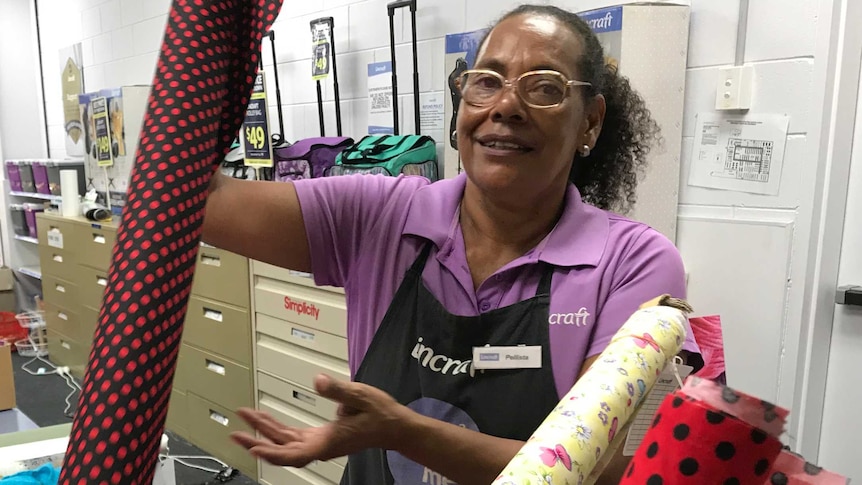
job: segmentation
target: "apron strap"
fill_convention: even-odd
[[[428,257],[433,244],[431,240],[425,242],[423,247],[419,255],[409,269],[407,273],[417,274],[415,275],[421,276],[425,266]]]
[[[554,266],[550,264],[544,263],[543,273],[541,279],[537,288],[536,296],[541,296],[546,295],[550,298],[551,288],[551,284],[553,275],[555,268]]]

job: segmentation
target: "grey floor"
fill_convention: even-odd
[[[71,416],[64,415],[65,401],[66,397],[71,391],[63,378],[54,375],[42,376],[32,376],[23,370],[22,366],[30,360],[13,353],[12,357],[17,401],[17,412],[5,411],[0,413],[0,434],[14,427],[43,427],[72,422]],[[221,483],[214,480],[213,474],[176,464],[176,485],[201,485]],[[182,438],[168,431],[171,455],[190,456],[208,456],[203,451]],[[240,474],[228,483],[238,485],[258,485],[258,482]],[[188,460],[211,469],[218,468],[218,464],[210,461]],[[38,361],[27,366],[30,370],[38,371]],[[73,406],[72,413],[78,397],[77,392],[70,400]]]

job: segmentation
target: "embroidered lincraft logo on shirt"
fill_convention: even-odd
[[[590,314],[584,306],[576,313],[557,313],[549,315],[549,325],[572,325],[578,327],[587,327],[590,323],[589,319]]]
[[[445,375],[451,375],[468,374],[472,377],[476,376],[472,360],[464,361],[453,359],[441,354],[435,354],[434,349],[423,344],[424,338],[420,336],[416,345],[412,351],[411,356],[416,359],[420,365],[433,371]]]

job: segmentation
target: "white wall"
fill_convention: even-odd
[[[4,0],[0,5],[0,66],[4,66],[0,71],[0,137],[4,138],[3,156],[14,159],[46,156],[46,150],[42,109],[40,76],[36,33],[35,14],[32,0]]]
[[[30,0],[1,0],[0,5],[0,80],[0,138],[3,142],[0,152],[0,160],[44,157],[48,154],[43,113],[37,42],[34,3]],[[5,266],[14,263],[32,264],[35,254],[34,248],[26,246],[30,243],[24,243],[11,239],[10,231],[6,229],[9,217],[8,205],[11,199],[3,188],[0,192],[0,205],[5,209],[0,212],[0,235],[3,250],[0,259]],[[5,170],[0,170],[0,187],[5,187]]]
[[[795,364],[803,310],[802,305],[812,219],[810,197],[814,194],[817,165],[817,140],[811,140],[820,107],[811,100],[822,97],[823,88],[813,84],[814,74],[822,60],[814,57],[818,31],[817,0],[751,0],[746,34],[745,62],[756,69],[752,115],[777,113],[791,116],[779,196],[769,197],[691,187],[686,184],[696,113],[712,112],[718,67],[734,64],[739,0],[693,0],[685,109],[678,242],[690,272],[690,297],[699,314],[721,314],[725,326],[729,380],[732,385],[790,408],[797,378]],[[63,150],[57,57],[59,47],[83,40],[86,89],[93,90],[116,85],[150,83],[169,0],[39,0],[43,36],[50,144],[55,155]],[[287,140],[318,135],[314,85],[310,78],[309,20],[324,15],[334,15],[345,135],[361,137],[366,125],[366,63],[389,59],[386,0],[321,0],[287,3],[275,25]],[[481,28],[519,2],[482,0],[419,0],[418,23],[421,92],[442,92],[445,78],[442,63],[445,34]],[[408,23],[397,13],[399,76],[403,107],[413,107],[406,95],[412,90]],[[613,0],[560,0],[551,3],[580,10],[615,4]],[[328,133],[334,133],[332,90],[328,82],[325,88]],[[405,132],[413,127],[410,112],[402,114]],[[272,60],[267,42],[263,59]],[[276,122],[274,106],[270,118]]]

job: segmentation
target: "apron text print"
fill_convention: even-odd
[[[461,361],[456,359],[452,359],[443,355],[435,355],[433,348],[423,345],[423,337],[419,337],[417,343],[411,353],[412,357],[415,358],[420,365],[433,371],[445,375],[450,375],[469,374],[472,378],[476,375],[472,364],[472,360]]]
[[[422,484],[438,485],[457,485],[440,474],[431,470],[426,467],[424,471]]]

